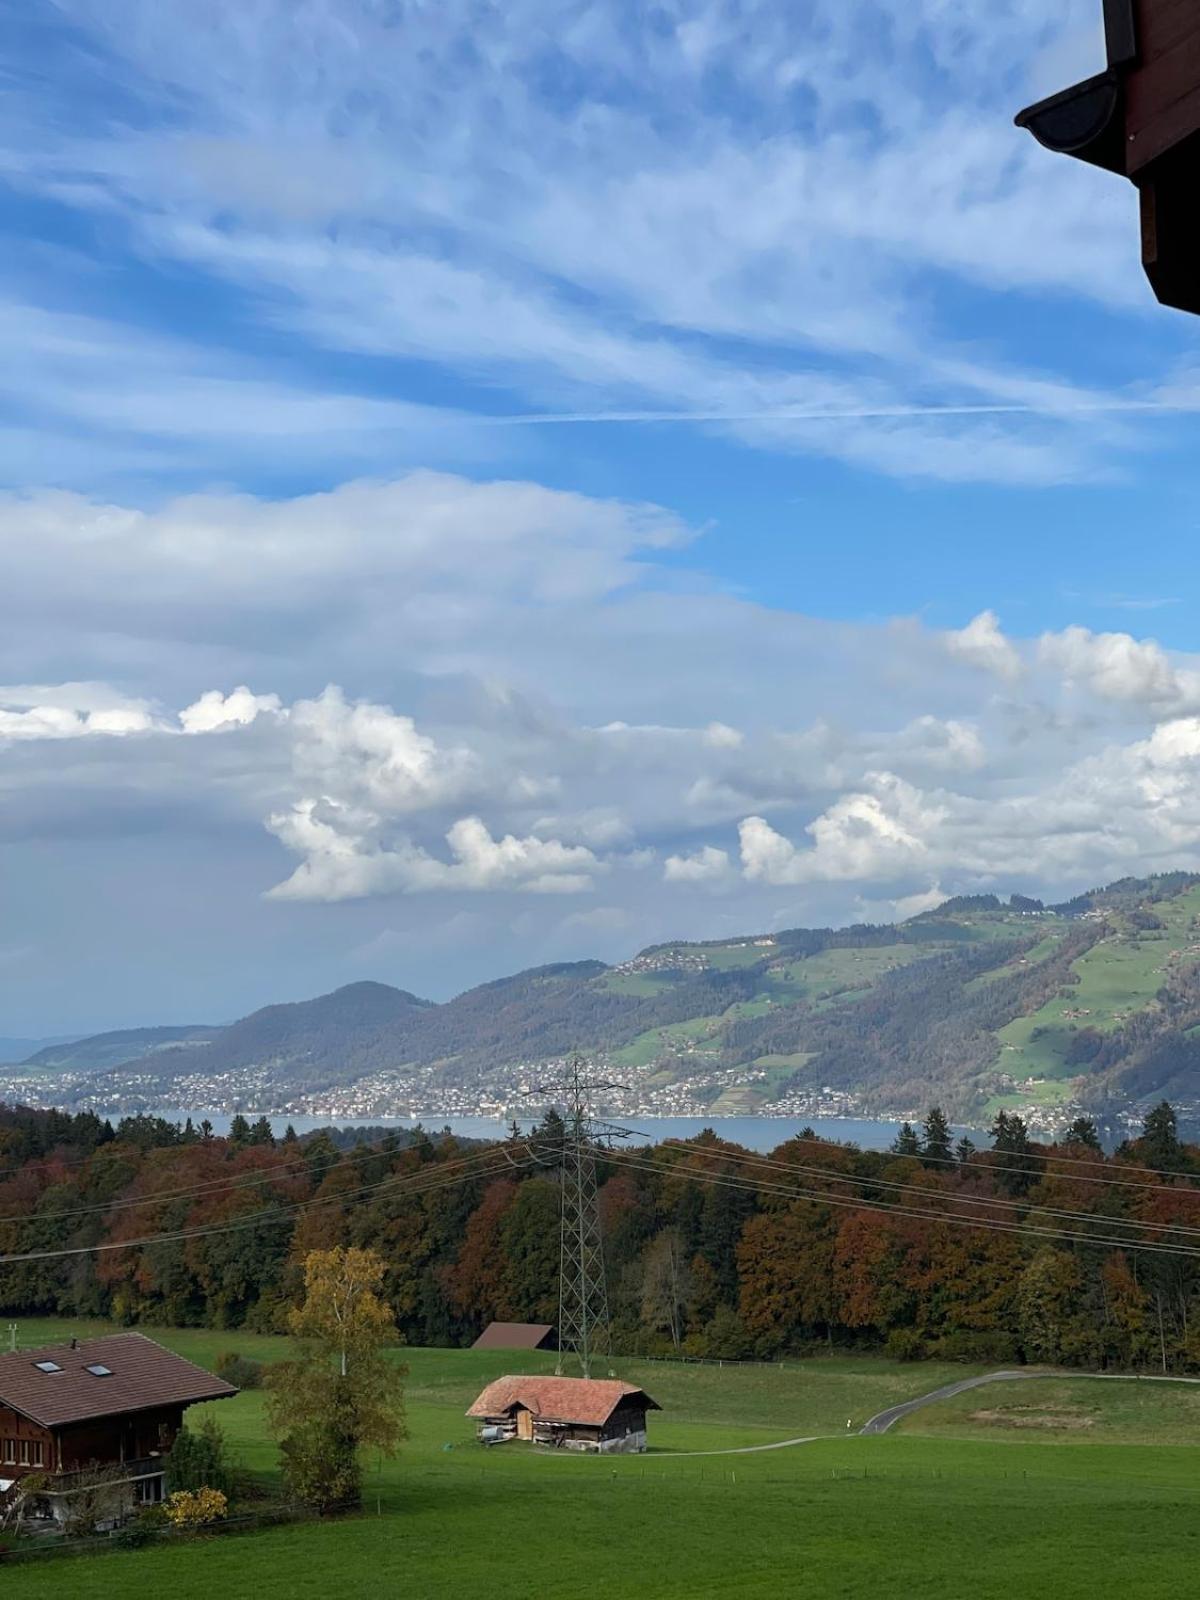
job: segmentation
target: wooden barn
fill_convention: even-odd
[[[558,1347],[554,1327],[550,1325],[492,1321],[474,1342],[472,1348],[502,1350],[553,1350]]]
[[[35,1474],[45,1482],[23,1513],[62,1523],[72,1520],[72,1499],[82,1494],[89,1474],[102,1467],[111,1483],[112,1521],[139,1504],[156,1504],[164,1498],[166,1458],[181,1427],[186,1408],[195,1403],[234,1396],[238,1390],[138,1333],[122,1334],[0,1354],[0,1515],[23,1477]]]
[[[511,1439],[583,1451],[606,1453],[641,1452],[647,1448],[647,1411],[661,1409],[642,1389],[614,1380],[591,1380],[579,1378],[507,1376],[492,1383],[481,1394],[466,1414],[479,1421],[481,1438],[490,1433],[495,1441]]]

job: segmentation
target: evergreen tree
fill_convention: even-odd
[[[925,1164],[936,1169],[944,1169],[952,1163],[951,1129],[940,1106],[933,1106],[924,1120],[921,1154]]]
[[[236,1113],[231,1121],[228,1138],[231,1145],[235,1147],[246,1144],[249,1140],[250,1128],[248,1121],[241,1113]]]
[[[997,1182],[1000,1188],[1011,1195],[1025,1194],[1035,1181],[1037,1166],[1030,1154],[1032,1150],[1024,1120],[1019,1115],[1000,1110],[991,1129],[994,1153],[1001,1158],[998,1163]]]
[[[269,1119],[264,1115],[258,1118],[250,1129],[247,1141],[250,1145],[261,1146],[274,1146],[275,1139]]]
[[[1075,1119],[1067,1129],[1063,1137],[1065,1143],[1083,1146],[1102,1154],[1102,1147],[1096,1122],[1091,1117],[1081,1116]]]
[[[919,1158],[921,1151],[920,1143],[917,1133],[908,1121],[904,1122],[898,1135],[891,1148],[893,1153],[898,1155]]]
[[[1178,1136],[1176,1112],[1165,1099],[1148,1113],[1144,1121],[1142,1138],[1138,1141],[1138,1155],[1148,1165],[1160,1171],[1177,1170],[1181,1165],[1182,1150]]]
[[[282,1142],[286,1145],[295,1145],[298,1141],[298,1137],[294,1126],[289,1122],[286,1127]]]
[[[970,1137],[964,1134],[956,1144],[954,1154],[961,1168],[967,1166],[977,1152],[977,1147]]]

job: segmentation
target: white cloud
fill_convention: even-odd
[[[295,773],[301,785],[380,809],[391,816],[427,809],[463,796],[475,781],[477,769],[473,756],[466,748],[441,749],[432,737],[419,732],[412,718],[368,702],[348,703],[340,688],[330,685],[317,699],[297,701],[290,712]]]
[[[945,647],[950,654],[972,666],[1009,681],[1015,680],[1021,676],[1023,665],[1019,653],[1001,631],[999,620],[993,611],[985,610],[977,615],[962,629],[949,631],[943,636]]]
[[[1200,705],[1200,671],[1178,671],[1160,645],[1152,639],[1139,640],[1126,633],[1096,633],[1079,626],[1071,626],[1060,632],[1044,634],[1038,644],[1038,654],[1041,664],[1061,674],[1069,687],[1081,687],[1106,700],[1161,709]]]
[[[191,734],[206,733],[251,724],[261,713],[278,713],[282,706],[277,694],[257,695],[244,685],[225,695],[219,690],[206,691],[196,702],[180,711],[179,720],[184,732]]]
[[[56,686],[0,686],[0,741],[69,739],[87,736],[121,736],[151,731],[156,725],[151,705],[145,700],[125,698],[105,685],[90,683],[70,683]]]
[[[741,747],[745,741],[744,735],[738,730],[726,724],[714,721],[705,729],[704,736],[705,742],[712,748],[722,750],[735,750]]]
[[[370,838],[379,820],[330,803],[307,800],[268,819],[268,828],[291,850],[306,857],[290,878],[268,891],[273,899],[336,901],[375,895],[459,890],[478,891],[514,890],[534,894],[580,893],[590,890],[603,865],[588,849],[535,838],[493,837],[479,817],[467,817],[455,822],[445,835],[453,861],[442,861],[407,840],[383,846]]]
[[[710,846],[705,846],[694,853],[668,856],[664,864],[663,878],[668,882],[713,884],[727,881],[732,871],[729,855],[726,851]]]
[[[1102,175],[1054,163],[1010,125],[1031,65],[1077,43],[1085,0],[1050,18],[1023,0],[979,9],[950,26],[943,0],[849,8],[840,0],[817,0],[803,20],[762,0],[711,0],[652,20],[636,7],[567,0],[550,30],[535,0],[482,10],[440,5],[389,17],[378,6],[256,4],[253,27],[210,7],[179,42],[154,0],[63,0],[73,26],[94,48],[65,53],[59,104],[36,71],[10,100],[10,180],[58,205],[96,214],[146,262],[232,285],[241,313],[225,331],[230,358],[142,349],[130,328],[44,343],[54,373],[38,399],[101,427],[107,363],[81,345],[135,343],[137,381],[118,397],[108,423],[143,440],[168,433],[181,453],[219,432],[230,451],[244,415],[248,447],[388,454],[387,430],[435,433],[427,409],[355,395],[297,391],[296,355],[320,374],[328,350],[369,353],[375,366],[418,358],[502,393],[496,414],[697,411],[754,448],[829,455],[885,472],[965,481],[1046,482],[1105,470],[1117,434],[1102,409],[1137,401],[1042,371],[1047,355],[1011,333],[989,359],[979,353],[975,304],[960,310],[963,293],[1065,292],[1136,310],[1136,256],[1119,190]],[[287,381],[236,351],[243,322],[289,337]],[[72,138],[100,60],[130,105]],[[930,307],[930,268],[958,290]]]
[[[801,851],[760,817],[744,819],[740,829],[743,869],[747,878],[773,884],[837,881],[888,880],[920,869],[929,852],[928,837],[944,820],[945,809],[893,774],[875,774],[871,791],[844,795],[806,827],[814,845]]]

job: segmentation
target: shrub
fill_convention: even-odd
[[[1006,1364],[1012,1364],[1020,1360],[1018,1346],[1012,1336],[1002,1332],[958,1331],[944,1336],[932,1345],[929,1353],[941,1359],[952,1361]]]
[[[886,1354],[893,1359],[904,1361],[916,1361],[922,1359],[926,1353],[925,1345],[921,1337],[913,1328],[895,1328],[888,1334],[885,1345]]]
[[[224,1519],[227,1515],[228,1505],[225,1493],[207,1486],[191,1491],[177,1491],[171,1494],[165,1504],[165,1515],[171,1526],[181,1530],[202,1528]]]
[[[217,1489],[228,1498],[233,1489],[233,1474],[228,1459],[224,1434],[214,1419],[207,1417],[196,1431],[184,1426],[180,1431],[168,1458],[167,1477],[172,1489],[188,1492],[206,1488]]]
[[[220,1354],[214,1365],[214,1370],[217,1376],[240,1389],[258,1389],[263,1386],[264,1376],[264,1364],[231,1351]]]

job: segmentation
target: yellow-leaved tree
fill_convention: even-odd
[[[385,1263],[372,1252],[354,1247],[311,1252],[305,1259],[305,1298],[290,1314],[289,1325],[296,1342],[294,1357],[270,1370],[268,1407],[289,1487],[298,1498],[322,1512],[353,1507],[361,1502],[361,1451],[369,1446],[393,1456],[405,1434],[402,1383],[407,1370],[385,1352],[400,1341],[392,1313],[381,1295]]]

